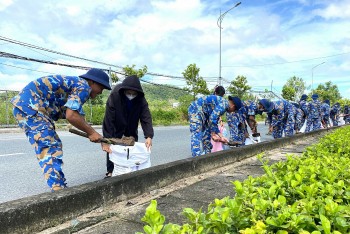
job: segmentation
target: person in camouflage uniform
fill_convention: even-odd
[[[227,112],[226,114],[227,122],[229,127],[230,137],[230,141],[239,142],[241,143],[237,146],[242,146],[245,144],[245,140],[248,133],[246,128],[245,121],[244,111],[244,107],[240,98],[230,96],[228,97],[230,105],[234,106],[234,111],[232,112]]]
[[[313,94],[312,97],[312,102],[311,100],[308,106],[308,115],[307,124],[305,132],[308,132],[317,130],[321,128],[321,104],[319,100],[318,99],[318,94]]]
[[[260,99],[258,105],[258,109],[264,111],[268,113],[271,113],[272,117],[272,121],[271,125],[273,129],[272,134],[272,135],[275,139],[283,137],[282,136],[284,131],[286,137],[287,136],[292,136],[294,133],[295,119],[295,115],[292,104],[285,100],[271,101],[270,101],[266,99]]]
[[[332,121],[333,126],[337,126],[339,125],[340,113],[340,105],[338,102],[336,103],[331,107],[330,114],[330,118]]]
[[[253,101],[249,100],[247,101],[242,101],[243,109],[242,108],[242,113],[245,119],[253,134],[257,133],[257,122],[255,119],[255,115],[257,114],[261,114],[261,112],[259,112],[256,103]]]
[[[295,127],[294,127],[296,134],[299,133],[300,133],[300,129],[302,128],[303,124],[303,114],[304,114],[302,110],[301,110],[299,105],[300,104],[292,102],[294,103],[292,103],[295,115]]]
[[[327,98],[326,101],[325,99],[321,106],[321,110],[322,122],[324,128],[330,127],[330,102]]]
[[[303,127],[306,121],[307,121],[308,113],[308,101],[307,103],[308,96],[305,94],[304,93],[301,97],[300,101],[299,102],[299,106],[300,108],[303,112],[301,123],[301,124]]]
[[[85,121],[84,116],[83,105],[89,98],[93,98],[102,93],[103,89],[111,89],[108,75],[100,69],[93,68],[80,77],[74,76],[53,75],[39,78],[31,82],[16,96],[11,101],[14,107],[13,114],[19,125],[24,131],[30,143],[35,150],[36,156],[38,160],[51,191],[59,190],[66,187],[66,180],[62,169],[63,159],[62,143],[55,130],[55,121],[59,119],[67,119],[72,125],[88,134],[90,141],[95,142],[99,142],[103,137],[97,132]]]
[[[343,118],[345,122],[345,124],[349,124],[350,122],[350,112],[349,107],[350,106],[346,105],[344,107],[344,116]]]
[[[211,138],[215,141],[220,141],[227,144],[228,140],[219,132],[218,123],[219,117],[225,113],[226,111],[231,112],[234,110],[234,107],[229,105],[227,100],[220,96],[212,95],[207,96],[201,97],[191,103],[188,109],[188,116],[190,124],[191,140],[191,148],[192,156],[194,157],[209,153],[211,152],[212,145],[211,142]]]

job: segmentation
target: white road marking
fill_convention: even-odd
[[[22,155],[26,153],[13,153],[11,154],[6,154],[0,155],[0,157],[5,156],[19,155]]]

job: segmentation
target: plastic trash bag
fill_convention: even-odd
[[[113,176],[119,175],[151,167],[151,162],[150,157],[151,151],[148,151],[144,143],[135,142],[135,146],[129,146],[111,145],[112,152],[109,156],[110,160],[114,163],[114,169],[112,175]]]

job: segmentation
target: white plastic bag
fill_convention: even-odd
[[[307,123],[306,119],[301,129],[300,130],[301,133],[304,133],[306,129],[306,121]]]
[[[111,145],[112,152],[109,156],[110,160],[114,163],[114,169],[112,175],[113,176],[119,175],[147,168],[151,166],[150,155],[152,151],[148,151],[144,143],[135,142],[135,146],[129,146]]]
[[[250,139],[250,138],[246,138],[245,141],[245,145],[250,145],[255,143]]]

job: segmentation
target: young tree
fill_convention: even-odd
[[[342,98],[341,97],[338,87],[330,81],[329,81],[324,84],[319,84],[317,88],[315,89],[313,93],[317,93],[319,96],[321,100],[329,99],[333,103]],[[312,95],[311,93],[310,95]]]
[[[132,65],[130,68],[128,65],[124,67],[123,70],[125,74],[125,76],[137,75],[138,78],[142,78],[147,72],[148,69],[146,65],[145,65],[140,69],[135,69],[135,65]]]
[[[303,94],[306,89],[306,82],[301,78],[294,76],[290,78],[289,78],[284,86],[283,85],[282,92],[282,97],[287,100],[296,101],[300,100],[301,95]]]
[[[232,80],[228,88],[227,88],[229,92],[233,96],[238,96],[239,98],[244,100],[246,96],[247,98],[249,94],[248,92],[251,90],[251,86],[248,85],[247,78],[244,76],[238,76],[233,80]]]
[[[207,84],[205,80],[200,76],[199,75],[200,68],[197,67],[196,64],[190,64],[190,66],[189,64],[183,73],[182,71],[183,77],[184,77],[186,81],[187,87],[184,88],[184,90],[188,91],[192,93],[193,93],[194,100],[197,94],[202,94],[206,95],[210,94],[210,92],[207,86]]]
[[[147,73],[148,69],[146,65],[139,69],[135,69],[136,64],[135,66],[134,64],[131,66],[127,65],[124,67],[123,68],[123,72],[125,75],[126,76],[137,75],[138,78],[141,78]],[[113,72],[111,72],[110,75],[112,82],[115,83],[120,80],[118,76],[117,73]]]

